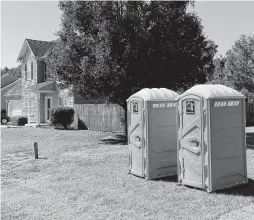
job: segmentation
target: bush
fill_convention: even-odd
[[[6,109],[2,109],[1,112],[1,116],[4,115],[8,114],[7,113]]]
[[[17,126],[22,126],[28,123],[28,118],[23,116],[15,116],[11,118],[11,124]]]
[[[56,128],[60,128],[63,127],[65,129],[69,128],[72,123],[73,123],[74,117],[74,109],[70,107],[56,107],[58,108],[53,108],[51,111],[51,116],[50,121],[52,125]]]

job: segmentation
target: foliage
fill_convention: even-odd
[[[8,67],[3,67],[5,68],[1,69],[1,76],[5,75],[3,74],[8,74],[18,77],[16,78],[20,78],[21,76],[21,65],[20,65],[16,67],[14,67],[9,69]]]
[[[234,88],[240,91],[246,95],[249,99],[253,99],[254,89],[254,35],[247,36],[242,34],[233,45],[232,49],[228,50],[225,57],[221,57],[214,60],[215,69],[214,73],[209,82],[214,83],[218,83],[226,85]]]
[[[131,94],[144,87],[165,87],[175,90],[188,87],[196,83],[203,83],[207,79],[203,68],[212,66],[211,62],[216,49],[216,45],[204,37],[199,19],[196,14],[185,12],[190,2],[169,2],[121,1],[111,2],[64,1],[59,3],[59,7],[63,11],[62,18],[62,27],[58,34],[59,38],[54,48],[49,54],[47,61],[48,70],[53,73],[57,73],[58,77],[68,85],[75,85],[75,91],[84,96],[91,95],[95,98],[103,96],[125,107],[126,100]]]
[[[22,126],[28,123],[28,118],[23,116],[15,116],[11,118],[11,124],[17,126]]]
[[[1,115],[6,115],[7,113],[6,109],[2,109],[1,111]]]
[[[59,107],[51,109],[51,116],[50,121],[52,125],[56,128],[61,127],[61,126],[65,129],[66,129],[73,123],[74,117],[74,109],[70,107]]]
[[[206,79],[205,70],[211,72],[213,68],[212,60],[217,48],[213,41],[206,39],[203,34],[200,20],[194,12],[186,12],[190,2],[186,1],[179,2],[171,1],[159,2],[153,1],[62,1],[58,4],[62,12],[62,25],[55,46],[49,53],[46,62],[50,74],[56,73],[59,80],[63,81],[67,87],[74,85],[73,90],[86,98],[93,98],[106,97],[108,101],[116,103],[126,109],[126,99],[132,94],[143,88],[163,87],[175,90],[185,89],[197,83],[204,83]]]
[[[1,77],[9,71],[9,68],[7,67],[3,67],[5,68],[1,69]]]

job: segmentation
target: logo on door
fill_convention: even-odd
[[[133,112],[134,114],[138,114],[138,102],[133,102],[132,107]]]
[[[186,114],[195,114],[195,102],[193,101],[186,101]]]

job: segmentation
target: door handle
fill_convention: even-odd
[[[135,137],[130,137],[130,142],[134,145],[139,148],[141,148],[141,144],[142,146],[141,142],[141,138],[138,136],[133,136]]]

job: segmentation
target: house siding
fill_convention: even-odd
[[[30,90],[29,87],[31,87],[33,85],[37,84],[37,62],[30,50],[27,50],[26,54],[22,61],[22,70],[21,68],[22,76],[22,112],[23,116],[24,116],[28,117],[29,109],[29,94]],[[30,114],[30,121],[36,121],[37,115],[37,97],[35,94],[34,97],[31,101],[33,100],[33,113]],[[26,77],[25,68],[25,64],[27,64],[27,80]],[[31,68],[31,62],[33,62],[33,71]],[[31,79],[31,73],[33,73],[33,77]]]
[[[64,99],[63,102],[63,106],[68,106],[73,107],[74,105],[74,97],[68,93],[70,93],[70,90],[69,89],[66,89],[58,91],[60,92],[59,97],[63,98]]]

